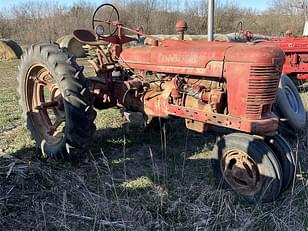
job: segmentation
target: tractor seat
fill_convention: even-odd
[[[94,46],[98,46],[106,44],[108,44],[107,42],[100,40],[98,40],[94,33],[88,30],[75,30],[73,33],[75,39],[84,44],[86,44]]]

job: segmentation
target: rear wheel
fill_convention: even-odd
[[[82,73],[82,68],[56,45],[52,44],[37,44],[30,47],[23,55],[18,77],[19,85],[20,103],[22,107],[27,126],[41,151],[44,157],[51,157],[57,159],[75,159],[87,146],[95,130],[95,125],[93,124],[96,114],[92,107],[93,99],[87,87],[87,82]]]
[[[278,196],[280,192],[282,184],[282,174],[280,165],[273,152],[266,143],[261,140],[257,139],[250,135],[238,133],[239,134],[230,134],[223,137],[217,142],[213,150],[214,157],[212,163],[214,173],[219,180],[223,180],[223,184],[229,186],[243,197],[250,201],[258,201],[267,202],[275,200]]]

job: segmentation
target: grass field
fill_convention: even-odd
[[[307,152],[308,142],[305,128],[301,134],[287,138],[291,143],[298,158],[297,173],[292,189],[281,195],[276,202],[264,204],[250,204],[241,200],[232,190],[221,189],[212,175],[209,162],[210,152],[216,139],[215,133],[198,134],[187,130],[180,121],[172,121],[159,129],[145,129],[133,128],[127,129],[122,126],[123,120],[119,112],[113,109],[98,112],[98,116],[96,120],[97,132],[90,149],[85,155],[85,160],[77,164],[55,162],[51,160],[41,162],[36,156],[36,148],[27,131],[21,118],[21,111],[18,103],[16,74],[19,61],[6,61],[0,63],[0,185],[0,230],[203,230],[308,230],[308,156]]]

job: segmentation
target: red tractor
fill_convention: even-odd
[[[96,116],[95,109],[105,109],[113,107],[122,108],[128,113],[142,113],[147,122],[156,117],[166,118],[171,117],[183,118],[188,129],[200,132],[206,132],[209,125],[224,127],[232,130],[232,132],[220,138],[215,145],[212,163],[216,176],[249,200],[272,201],[290,186],[294,176],[295,164],[291,148],[286,140],[277,133],[279,119],[272,111],[272,106],[275,102],[282,68],[285,58],[283,51],[278,47],[233,43],[166,40],[160,41],[141,32],[127,28],[120,23],[117,9],[110,4],[103,4],[93,14],[93,28],[95,32],[84,30],[74,30],[74,37],[81,42],[96,48],[96,57],[91,62],[96,73],[95,77],[85,77],[81,66],[56,44],[36,44],[27,49],[23,55],[18,78],[21,103],[27,124],[43,156],[59,159],[69,160],[88,148],[95,129],[94,121]],[[123,44],[137,40],[136,36],[126,36],[125,31],[150,38],[150,45],[123,49]]]
[[[284,51],[286,59],[284,64],[280,81],[276,107],[275,108],[278,115],[287,119],[287,123],[295,130],[299,130],[305,127],[306,123],[306,114],[303,103],[299,94],[298,91],[303,92],[307,92],[308,68],[308,41],[307,37],[293,37],[292,32],[289,30],[285,32],[285,37],[278,37],[266,36],[258,34],[255,34],[247,30],[243,30],[242,27],[243,23],[239,22],[237,29],[238,32],[225,35],[229,41],[240,42],[252,42],[261,45],[272,46],[276,46],[280,48]]]

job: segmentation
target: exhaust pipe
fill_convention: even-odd
[[[306,19],[303,32],[303,36],[306,37],[308,36],[308,22]]]
[[[208,0],[208,41],[213,41],[214,39],[213,33],[214,21],[214,0]]]

